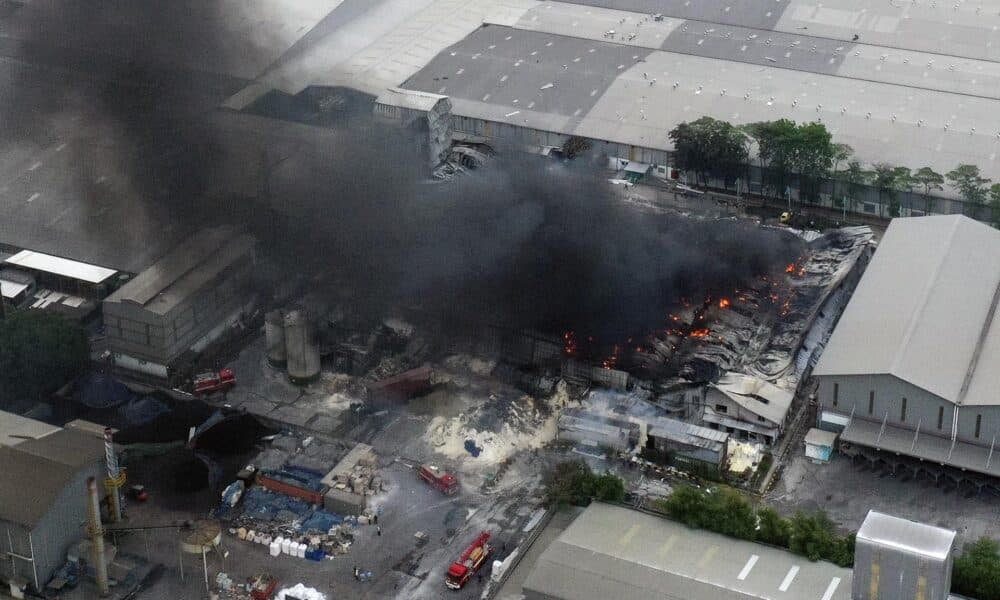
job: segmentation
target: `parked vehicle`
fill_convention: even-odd
[[[447,572],[445,584],[449,588],[455,590],[461,589],[468,581],[482,566],[493,552],[493,548],[489,543],[491,536],[490,531],[484,531],[467,547],[458,560],[451,565]]]
[[[430,465],[422,465],[419,470],[419,476],[430,485],[444,494],[450,497],[459,491],[459,481],[451,474],[441,470],[438,467]]]

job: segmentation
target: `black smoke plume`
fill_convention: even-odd
[[[195,231],[203,225],[237,221],[262,239],[261,254],[278,265],[275,279],[299,277],[351,293],[356,308],[376,315],[396,305],[417,306],[444,323],[470,317],[508,326],[558,333],[569,329],[606,336],[642,334],[663,323],[667,312],[681,298],[727,293],[797,257],[802,247],[792,237],[733,221],[700,221],[641,208],[624,203],[620,189],[608,186],[590,163],[558,164],[505,152],[474,173],[443,184],[431,183],[417,132],[387,129],[370,121],[370,102],[360,111],[343,113],[329,129],[314,129],[228,113],[214,107],[242,84],[225,76],[214,77],[171,63],[172,49],[187,46],[183,53],[216,55],[225,68],[227,55],[253,46],[214,17],[212,2],[78,2],[70,20],[53,11],[38,23],[38,36],[23,42],[26,49],[75,73],[67,82],[74,107],[105,127],[114,141],[113,165],[124,173],[129,188],[118,200],[123,220],[118,232],[97,231],[109,244],[124,243],[129,231]],[[90,189],[108,157],[89,152],[78,161],[82,203],[107,195],[107,189]],[[86,72],[65,50],[51,50],[51,32],[70,32],[99,61]],[[66,106],[55,103],[31,109],[17,127],[22,136],[41,129]],[[84,33],[110,30],[121,44],[110,50]],[[13,91],[3,110],[25,111],[25,98]]]

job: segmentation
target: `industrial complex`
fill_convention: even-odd
[[[999,453],[1000,301],[1000,7],[988,3],[678,0],[337,0],[90,5],[53,0],[1,2],[0,115],[0,597],[75,600],[324,600],[328,599],[639,600],[990,600],[1000,597]],[[705,116],[704,128],[695,142],[677,133]]]

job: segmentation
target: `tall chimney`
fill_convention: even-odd
[[[88,530],[92,543],[92,555],[91,559],[95,568],[97,586],[101,597],[109,596],[109,585],[105,550],[103,534],[104,534],[100,516],[100,502],[98,494],[97,480],[91,476],[87,481],[88,497]]]
[[[107,476],[105,484],[107,494],[109,502],[109,516],[112,522],[119,522],[121,519],[121,503],[120,488],[124,480],[119,468],[113,444],[113,433],[111,427],[106,427],[104,431],[105,453],[106,458]]]

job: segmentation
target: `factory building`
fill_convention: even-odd
[[[707,386],[704,391],[704,411],[701,418],[709,427],[730,433],[738,439],[773,445],[784,430],[794,393],[756,377],[739,373],[727,373],[716,382]]]
[[[451,144],[451,104],[448,98],[442,95],[398,88],[388,88],[376,99],[373,110],[376,120],[407,128],[414,128],[427,134],[426,149],[430,166],[435,166],[443,159]]]
[[[1000,293],[1000,231],[962,216],[935,216],[892,221],[813,372],[818,382],[818,428],[840,432],[840,450],[882,461],[894,469],[901,465],[931,474],[975,473],[984,476],[1000,476],[1000,457],[993,456],[1000,427],[1000,400],[995,393],[1000,365],[1000,324],[995,320]]]
[[[664,417],[654,417],[647,420],[646,433],[646,446],[662,453],[671,454],[673,462],[686,465],[695,465],[720,471],[726,462],[729,434],[724,432]]]
[[[86,535],[84,525],[87,513],[86,480],[92,476],[103,480],[105,451],[103,439],[90,433],[73,429],[57,429],[28,420],[8,420],[5,413],[0,415],[0,422],[5,423],[4,440],[20,440],[14,445],[0,445],[0,529],[3,533],[0,537],[0,580],[14,586],[30,585],[36,590],[41,590],[59,567],[66,563],[66,555],[71,546]],[[17,427],[21,433],[13,433],[11,427]]]
[[[671,600],[744,600],[785,597],[801,600],[851,600],[851,571],[825,562],[813,562],[789,552],[696,529],[653,515],[621,507],[594,502],[575,519],[542,553],[523,586],[524,600],[645,600],[649,598],[665,598]]]
[[[118,367],[166,379],[170,368],[186,351],[199,351],[237,321],[254,302],[247,289],[255,261],[255,239],[231,226],[221,226],[200,231],[183,242],[106,299],[103,307],[108,346]]]
[[[748,600],[784,598],[799,600],[958,600],[949,594],[955,532],[870,511],[857,535],[857,553],[853,571],[827,562],[813,562],[787,551],[692,528],[658,516],[597,502],[591,504],[541,552],[522,588],[524,600],[644,600],[655,597],[670,600]]]
[[[566,408],[560,416],[557,423],[558,431],[558,439],[582,444],[586,446],[607,448],[619,452],[625,452],[631,450],[638,443],[640,436],[640,424],[626,420],[609,417],[579,408]]]
[[[124,276],[113,269],[28,250],[22,250],[12,253],[0,253],[0,294],[4,303],[10,306],[49,310],[76,320],[82,321],[95,314],[100,302],[118,286]]]

